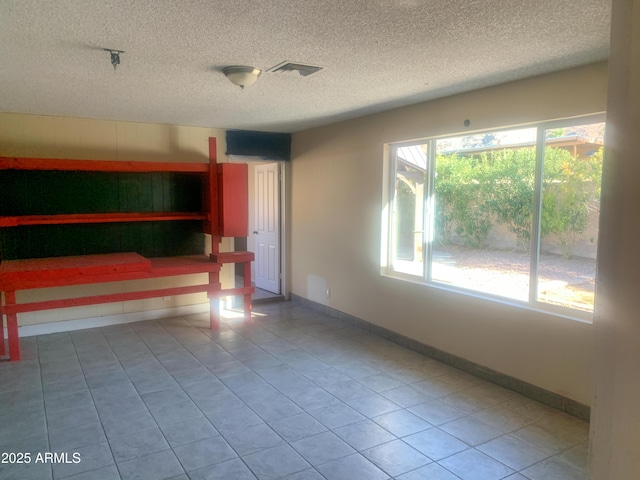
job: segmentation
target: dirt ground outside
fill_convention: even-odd
[[[439,246],[433,250],[434,256],[432,278],[436,281],[515,299],[528,301],[529,289],[530,254],[524,252],[486,249],[472,249],[461,246],[452,245],[445,247]],[[596,263],[593,259],[579,257],[567,258],[553,254],[540,254],[538,271],[538,300],[544,302],[587,311],[593,311]]]

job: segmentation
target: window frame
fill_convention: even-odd
[[[383,227],[381,275],[441,290],[449,291],[526,309],[590,323],[593,317],[593,311],[589,312],[537,300],[538,293],[541,235],[540,236],[545,152],[545,131],[553,129],[596,123],[606,123],[606,112],[512,126],[490,128],[479,130],[442,135],[404,142],[396,142],[387,144],[388,159],[386,171],[388,175],[387,192],[385,201],[387,208],[383,220]],[[433,280],[433,240],[435,236],[435,191],[436,145],[438,141],[464,136],[518,130],[529,128],[536,128],[534,187],[530,248],[529,289],[527,301],[502,296]],[[427,144],[423,214],[424,228],[422,234],[422,276],[414,275],[394,269],[394,224],[397,201],[396,183],[397,179],[398,148]]]

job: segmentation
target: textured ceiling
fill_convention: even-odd
[[[291,132],[430,99],[607,59],[609,46],[610,0],[329,0],[0,0],[0,111],[216,127]],[[306,78],[297,74],[264,72],[255,85],[244,90],[231,84],[220,71],[224,66],[242,64],[267,70],[285,61],[324,66],[323,70]],[[105,48],[125,50],[115,75]]]

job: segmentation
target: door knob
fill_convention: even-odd
[[[256,235],[258,234],[258,231],[253,231],[253,234]]]

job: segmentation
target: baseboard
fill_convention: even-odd
[[[577,417],[588,421],[590,417],[590,406],[584,404],[513,377],[493,370],[481,365],[420,342],[383,327],[371,323],[328,306],[313,301],[292,293],[291,300],[362,329],[380,336],[395,343],[485,380],[521,394],[527,397]]]
[[[19,337],[25,337],[79,330],[149,320],[154,320],[178,316],[209,312],[209,303],[198,304],[137,312],[115,315],[96,317],[39,324],[22,326],[18,327]]]

